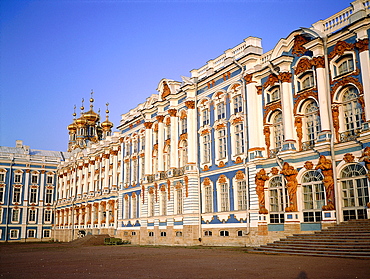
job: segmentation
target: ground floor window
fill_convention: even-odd
[[[224,230],[220,231],[220,236],[227,237],[225,236],[229,236],[229,231],[225,231]]]
[[[176,237],[182,237],[182,231],[176,231]]]
[[[154,236],[154,232],[149,232],[149,237],[153,237]]]
[[[204,236],[212,236],[212,231],[206,230],[208,231],[204,231]]]
[[[270,214],[270,223],[284,223],[284,214]]]
[[[166,236],[166,232],[161,232],[160,235],[161,237],[165,237]]]
[[[51,231],[49,230],[44,230],[43,233],[43,237],[45,238],[49,238],[51,235]]]
[[[34,230],[28,230],[28,237],[31,238],[35,238],[36,236],[36,231]]]
[[[13,239],[17,239],[19,234],[19,230],[12,229],[11,231],[10,229],[10,238]]]

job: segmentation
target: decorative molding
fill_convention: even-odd
[[[355,157],[354,156],[352,153],[347,153],[343,156],[343,160],[347,163],[351,163],[354,162]]]
[[[304,165],[304,167],[308,170],[312,170],[313,168],[313,163],[310,161],[306,161]]]
[[[366,39],[362,39],[358,40],[359,41],[355,43],[355,47],[358,48],[360,53],[364,51],[370,50],[369,49],[369,40],[367,37]]]
[[[171,117],[176,117],[177,115],[177,110],[175,109],[169,109],[168,112]]]
[[[334,58],[334,57],[338,55],[338,56],[342,56],[343,55],[345,51],[353,51],[354,47],[354,44],[351,44],[344,41],[337,41],[336,45],[334,46],[334,50],[329,53],[328,57],[330,60]]]
[[[186,101],[185,104],[185,106],[189,109],[195,109],[195,101],[191,100],[190,101]]]
[[[275,85],[275,84],[279,82],[279,81],[278,77],[274,74],[270,74],[268,77],[267,81],[263,84],[263,88],[266,88],[270,86],[271,87]]]
[[[292,54],[298,56],[302,56],[307,50],[303,45],[309,41],[309,40],[302,35],[296,35],[294,38],[294,43],[293,47]]]

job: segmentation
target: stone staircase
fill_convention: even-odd
[[[312,256],[325,256],[334,257],[357,258],[370,259],[370,219],[364,220],[352,220],[344,222],[324,230],[310,234],[296,234],[269,244],[254,248],[251,252],[254,253],[277,254],[303,255]]]

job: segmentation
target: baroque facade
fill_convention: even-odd
[[[107,119],[101,125],[92,108],[88,113],[84,113],[69,126],[71,156],[58,166],[58,199],[55,210],[54,239],[68,242],[81,234],[111,234],[135,244],[190,245],[259,245],[293,233],[310,232],[347,220],[369,218],[370,118],[370,60],[369,56],[370,14],[369,1],[356,0],[347,8],[327,19],[314,23],[311,28],[298,29],[279,41],[271,51],[263,52],[260,38],[250,37],[200,68],[191,71],[191,77],[182,77],[182,82],[162,78],[157,87],[158,93],[148,97],[145,102],[123,114],[117,132],[111,133],[112,123]]]
[[[8,147],[0,146],[0,241],[49,241],[53,238],[54,208],[57,195],[56,191],[57,179],[57,168],[60,162],[64,160],[68,153],[32,149],[28,146],[24,145],[21,140],[16,140],[16,147]]]

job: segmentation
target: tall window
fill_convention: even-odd
[[[187,141],[185,140],[181,142],[180,147],[180,165],[181,167],[186,165],[188,162],[188,156]]]
[[[47,182],[46,183],[50,185],[51,184],[53,184],[53,175],[48,175],[47,178]]]
[[[217,119],[222,119],[226,117],[225,108],[225,107],[224,103],[219,103],[217,106]]]
[[[44,215],[44,222],[51,222],[52,211],[50,210],[45,210]]]
[[[34,209],[30,209],[29,212],[29,218],[28,218],[30,222],[36,222],[36,210]]]
[[[243,125],[244,124],[240,123],[236,125],[235,126],[235,154],[240,154],[244,153],[244,136]]]
[[[131,201],[132,213],[131,212],[132,218],[137,218],[137,199],[136,194],[133,193],[131,197]]]
[[[311,72],[307,72],[300,76],[298,84],[298,89],[300,90],[304,90],[310,88],[314,86],[314,80],[313,73]]]
[[[37,190],[39,189],[35,188],[31,188],[30,191],[30,197],[29,202],[32,203],[37,203]]]
[[[155,211],[154,207],[155,203],[154,205],[155,200],[153,199],[155,199],[153,191],[149,191],[149,216],[154,216]]]
[[[280,176],[276,176],[272,178],[271,179],[269,185],[269,190],[270,212],[270,222],[273,223],[284,223],[284,212],[286,205],[287,207],[286,196],[286,189],[284,189],[282,182],[282,177]]]
[[[46,189],[45,203],[47,204],[51,204],[53,199],[52,200],[53,190],[51,189]]]
[[[133,176],[132,178],[133,182],[136,182],[138,177],[138,160],[136,159],[134,160],[133,161],[133,168],[132,173],[133,171]]]
[[[362,109],[361,105],[358,101],[358,92],[356,88],[352,86],[351,86],[344,90],[346,90],[343,95],[343,108],[345,128],[347,134],[349,135],[353,135],[357,134],[357,129],[360,129],[362,124]]]
[[[183,134],[187,133],[187,118],[185,117],[181,119],[181,134]]]
[[[306,132],[307,140],[311,146],[312,145],[313,145],[317,137],[317,134],[321,131],[320,118],[318,113],[319,109],[316,102],[314,100],[310,100],[305,109],[305,115],[304,115],[306,127]]]
[[[32,174],[31,179],[31,183],[33,184],[37,184],[38,182],[38,174]]]
[[[5,173],[0,173],[0,183],[5,183]]]
[[[302,179],[303,199],[303,208],[304,222],[321,222],[321,214],[322,208],[325,204],[325,192],[323,182],[323,176],[320,172],[316,171],[309,171],[304,174]]]
[[[13,203],[20,203],[20,200],[21,188],[15,188],[14,186],[13,191]]]
[[[227,148],[226,143],[226,129],[221,129],[217,131],[218,135],[218,152],[219,158],[217,159],[222,159],[226,158],[226,152]]]
[[[164,150],[163,157],[164,155],[164,169],[165,171],[169,169],[170,167],[170,145],[167,145]]]
[[[176,191],[176,196],[177,208],[177,212],[175,213],[179,214],[183,214],[183,193],[182,188],[178,188]]]
[[[167,215],[167,192],[165,190],[161,190],[161,215]]]
[[[203,126],[208,125],[209,125],[210,122],[209,117],[209,111],[210,110],[206,109],[202,111],[202,116]]]
[[[19,222],[20,209],[16,208],[13,208],[12,211],[12,222]]]
[[[3,203],[4,201],[4,187],[0,187],[0,203]]]
[[[16,173],[14,176],[14,183],[21,183],[22,179],[22,174],[20,173]]]
[[[204,208],[204,212],[206,213],[213,212],[212,199],[213,198],[212,187],[211,185],[205,185],[204,188],[204,201],[205,203]]]
[[[369,199],[369,187],[365,168],[359,164],[352,164],[345,167],[342,171],[340,177],[341,189],[342,193],[343,215],[345,221],[352,219],[366,219],[366,204]]]
[[[219,185],[220,193],[220,211],[229,211],[229,188],[227,183],[222,183]]]
[[[237,180],[236,182],[237,186],[237,190],[238,206],[238,210],[246,210],[247,208],[247,196],[246,181],[244,180]]]
[[[124,214],[125,212],[124,217],[125,219],[129,219],[130,217],[130,199],[128,195],[126,195],[124,201],[124,212],[125,210]]]
[[[276,149],[280,149],[284,140],[283,128],[282,117],[282,113],[280,112],[276,114],[273,120],[273,127],[274,139],[275,147]]]
[[[241,95],[239,95],[235,97],[234,100],[234,113],[237,113],[242,111],[242,99]]]
[[[209,133],[203,136],[203,163],[209,163],[210,161],[211,153],[210,155],[211,150],[211,146],[210,135]]]
[[[125,164],[125,183],[129,184],[130,182],[130,161],[126,161]]]

